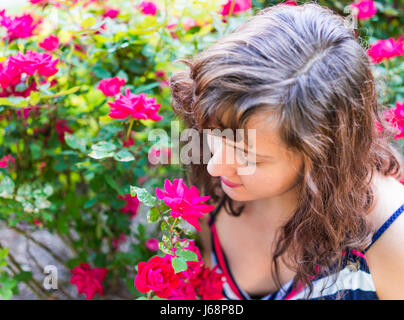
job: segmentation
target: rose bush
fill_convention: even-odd
[[[186,1],[168,0],[151,1],[111,0],[29,0],[30,5],[18,14],[12,14],[0,4],[0,110],[0,210],[1,228],[12,230],[35,246],[34,260],[39,249],[49,254],[49,264],[56,264],[70,275],[57,292],[46,290],[42,285],[43,266],[36,260],[31,269],[23,268],[22,260],[4,243],[0,242],[0,296],[7,299],[18,293],[22,283],[39,298],[97,299],[110,297],[139,298],[154,295],[167,299],[221,299],[221,276],[204,265],[198,247],[199,218],[214,209],[210,204],[201,203],[209,200],[209,196],[200,196],[199,191],[182,183],[183,167],[171,163],[170,141],[155,143],[147,138],[152,129],[160,129],[170,132],[170,124],[174,117],[170,104],[168,81],[170,73],[179,69],[174,60],[199,52],[241,23],[259,9],[282,2],[259,0]],[[380,83],[380,104],[387,107],[385,117],[397,130],[396,142],[402,146],[404,119],[403,5],[398,1],[317,1],[344,15],[351,13],[357,17],[358,33],[367,49]],[[35,236],[38,231],[47,232],[60,240],[70,252],[64,256]],[[306,1],[284,1],[285,5],[297,6]],[[161,156],[169,160],[162,164],[155,160]],[[150,225],[141,219],[146,215]]]
[[[217,273],[217,266],[211,270],[205,266],[199,249],[193,240],[179,237],[182,233],[187,234],[185,226],[180,225],[186,221],[200,232],[199,219],[214,209],[212,205],[203,204],[202,202],[209,200],[210,196],[201,196],[198,190],[192,185],[190,189],[183,183],[182,179],[174,179],[172,183],[166,178],[164,185],[166,191],[156,188],[156,197],[149,194],[147,190],[131,185],[131,195],[138,196],[149,205],[153,205],[148,214],[148,222],[153,223],[161,222],[161,227],[163,231],[163,236],[159,246],[162,256],[154,256],[147,262],[140,262],[137,266],[137,273],[135,281],[136,288],[143,293],[147,293],[149,300],[153,291],[158,298],[173,300],[193,300],[200,299],[205,300],[220,299],[225,298],[222,294],[223,279],[221,273]]]

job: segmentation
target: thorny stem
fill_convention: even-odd
[[[126,140],[129,146],[129,138],[132,127],[135,120],[136,119],[132,119],[129,126],[126,137]]]

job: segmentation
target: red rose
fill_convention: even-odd
[[[179,285],[180,279],[175,272],[173,268],[170,260],[167,255],[163,257],[157,256],[152,257],[148,262],[140,262],[138,265],[138,269],[137,274],[135,280],[135,285],[138,291],[145,293],[149,292],[150,290],[154,291],[157,296],[161,298],[165,298],[169,297],[172,293]]]
[[[220,300],[224,298],[222,291],[224,281],[223,281],[221,273],[217,273],[217,264],[212,270],[205,268],[200,272],[199,277],[200,283],[198,287],[199,289],[199,294],[202,300]]]

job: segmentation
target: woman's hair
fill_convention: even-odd
[[[385,107],[378,102],[378,86],[375,81],[366,51],[358,41],[354,29],[347,24],[347,19],[320,5],[310,2],[299,6],[277,5],[263,9],[231,33],[222,38],[194,57],[177,60],[187,65],[188,69],[173,74],[170,79],[173,109],[185,122],[188,127],[197,129],[202,136],[202,130],[208,128],[244,128],[248,119],[253,115],[271,114],[276,120],[281,139],[288,149],[302,155],[304,163],[298,206],[292,217],[281,229],[275,242],[273,277],[280,289],[279,266],[278,260],[290,249],[293,253],[293,265],[297,265],[294,285],[299,281],[309,285],[309,296],[313,288],[311,280],[316,273],[316,265],[331,274],[331,266],[342,266],[342,253],[344,249],[362,250],[370,243],[373,230],[366,221],[366,216],[375,205],[371,182],[375,172],[400,179],[404,176],[401,153],[390,143],[397,131],[380,115]],[[210,176],[206,164],[201,164],[191,164],[187,182],[194,184],[205,194],[211,195],[211,203],[217,203],[221,198],[229,215],[238,215],[242,212],[234,209],[232,199],[221,190],[219,178]],[[225,118],[226,111],[233,116]]]

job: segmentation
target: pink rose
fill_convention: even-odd
[[[363,0],[357,3],[352,3],[350,4],[351,10],[352,10],[357,13],[356,14],[358,19],[368,19],[375,15],[377,11],[377,9],[375,5],[375,2],[371,0]]]
[[[399,130],[399,132],[394,138],[395,140],[404,138],[404,99],[402,103],[397,102],[396,100],[396,107],[385,111],[383,115],[386,121],[388,121],[391,125]]]
[[[57,50],[60,44],[58,36],[50,35],[41,42],[38,44],[40,48],[45,49],[43,50],[52,51],[50,52]]]
[[[125,92],[125,95],[120,94],[118,98],[113,102],[107,102],[112,107],[108,115],[112,118],[119,119],[124,119],[129,116],[136,119],[148,119],[156,121],[160,121],[163,117],[157,114],[161,104],[155,104],[156,99],[155,97],[147,98],[145,92],[138,95],[132,94],[128,88]]]
[[[84,293],[86,295],[86,299],[89,300],[93,299],[95,292],[102,296],[104,295],[104,289],[102,283],[104,280],[108,271],[108,268],[91,268],[88,263],[80,263],[80,267],[76,266],[73,270],[70,270],[73,276],[71,278],[69,282],[77,286],[78,293],[80,294]]]
[[[158,240],[154,238],[149,238],[151,239],[148,239],[145,243],[146,248],[150,251],[158,251],[159,247],[159,242]]]
[[[2,40],[9,39],[9,41],[19,38],[28,38],[32,36],[35,29],[40,22],[35,23],[33,17],[29,14],[24,14],[20,16],[13,17],[9,17],[5,15],[5,9],[0,12],[0,25],[7,29],[7,35]]]
[[[279,4],[294,6],[298,6],[298,4],[294,1],[286,1]]]
[[[388,40],[383,40],[379,39],[374,43],[370,45],[370,49],[367,50],[367,53],[370,58],[372,63],[380,63],[384,59],[389,59],[398,56],[404,55],[404,47],[403,38],[401,37],[396,41],[392,38],[386,39]]]
[[[65,132],[70,133],[70,134],[73,133],[73,130],[68,126],[67,121],[66,119],[57,119],[55,124],[56,130],[58,133],[58,138],[61,143],[65,142]]]
[[[233,14],[246,11],[250,9],[251,9],[252,5],[251,4],[251,0],[235,0],[235,2],[232,13]],[[220,13],[222,16],[226,16],[229,14],[232,2],[232,0],[228,0],[226,4],[223,5],[222,10]]]
[[[121,92],[120,91],[122,86],[126,83],[125,79],[121,79],[117,77],[112,77],[114,78],[109,78],[101,80],[96,88],[103,92],[105,96],[111,97],[116,95]]]
[[[9,162],[13,162],[13,163],[15,162],[15,158],[10,155],[7,155],[3,156],[0,160],[0,168],[7,168],[9,164]]]
[[[0,64],[0,85],[3,89],[7,89],[9,87],[17,85],[20,82],[21,78],[21,73],[18,67],[13,65],[9,63],[5,64]]]
[[[153,16],[157,14],[157,7],[155,3],[154,2],[146,1],[142,1],[138,7],[141,11],[143,13],[147,15],[153,15]]]
[[[29,75],[33,75],[36,71],[43,76],[48,77],[53,75],[58,72],[56,65],[58,63],[59,59],[52,60],[52,56],[46,53],[40,53],[28,50],[26,54],[22,54],[19,52],[14,56],[9,57],[9,64],[16,68],[21,72],[23,72]]]
[[[116,18],[120,11],[118,10],[120,9],[108,8],[106,12],[103,15],[104,19],[106,17],[108,17],[112,19]]]
[[[134,283],[138,291],[143,293],[147,293],[152,290],[158,297],[162,298],[166,298],[171,295],[174,289],[177,288],[180,282],[180,279],[173,269],[171,262],[168,256],[171,255],[165,255],[164,257],[156,256],[152,257],[148,262],[140,262],[137,266],[137,274]]]
[[[172,184],[167,178],[164,185],[165,190],[163,191],[158,188],[155,189],[157,198],[164,201],[172,210],[170,214],[175,218],[181,217],[193,226],[199,231],[201,231],[198,219],[214,209],[215,207],[212,205],[203,204],[202,202],[210,199],[210,196],[200,196],[200,193],[195,186],[188,188],[183,182],[183,178],[178,179],[174,179]]]
[[[119,199],[127,201],[126,202],[126,204],[121,208],[120,209],[121,212],[125,214],[129,212],[130,213],[130,217],[131,219],[135,217],[138,211],[140,205],[140,201],[138,200],[137,196],[133,197],[129,194],[125,194],[125,196],[118,196]]]

